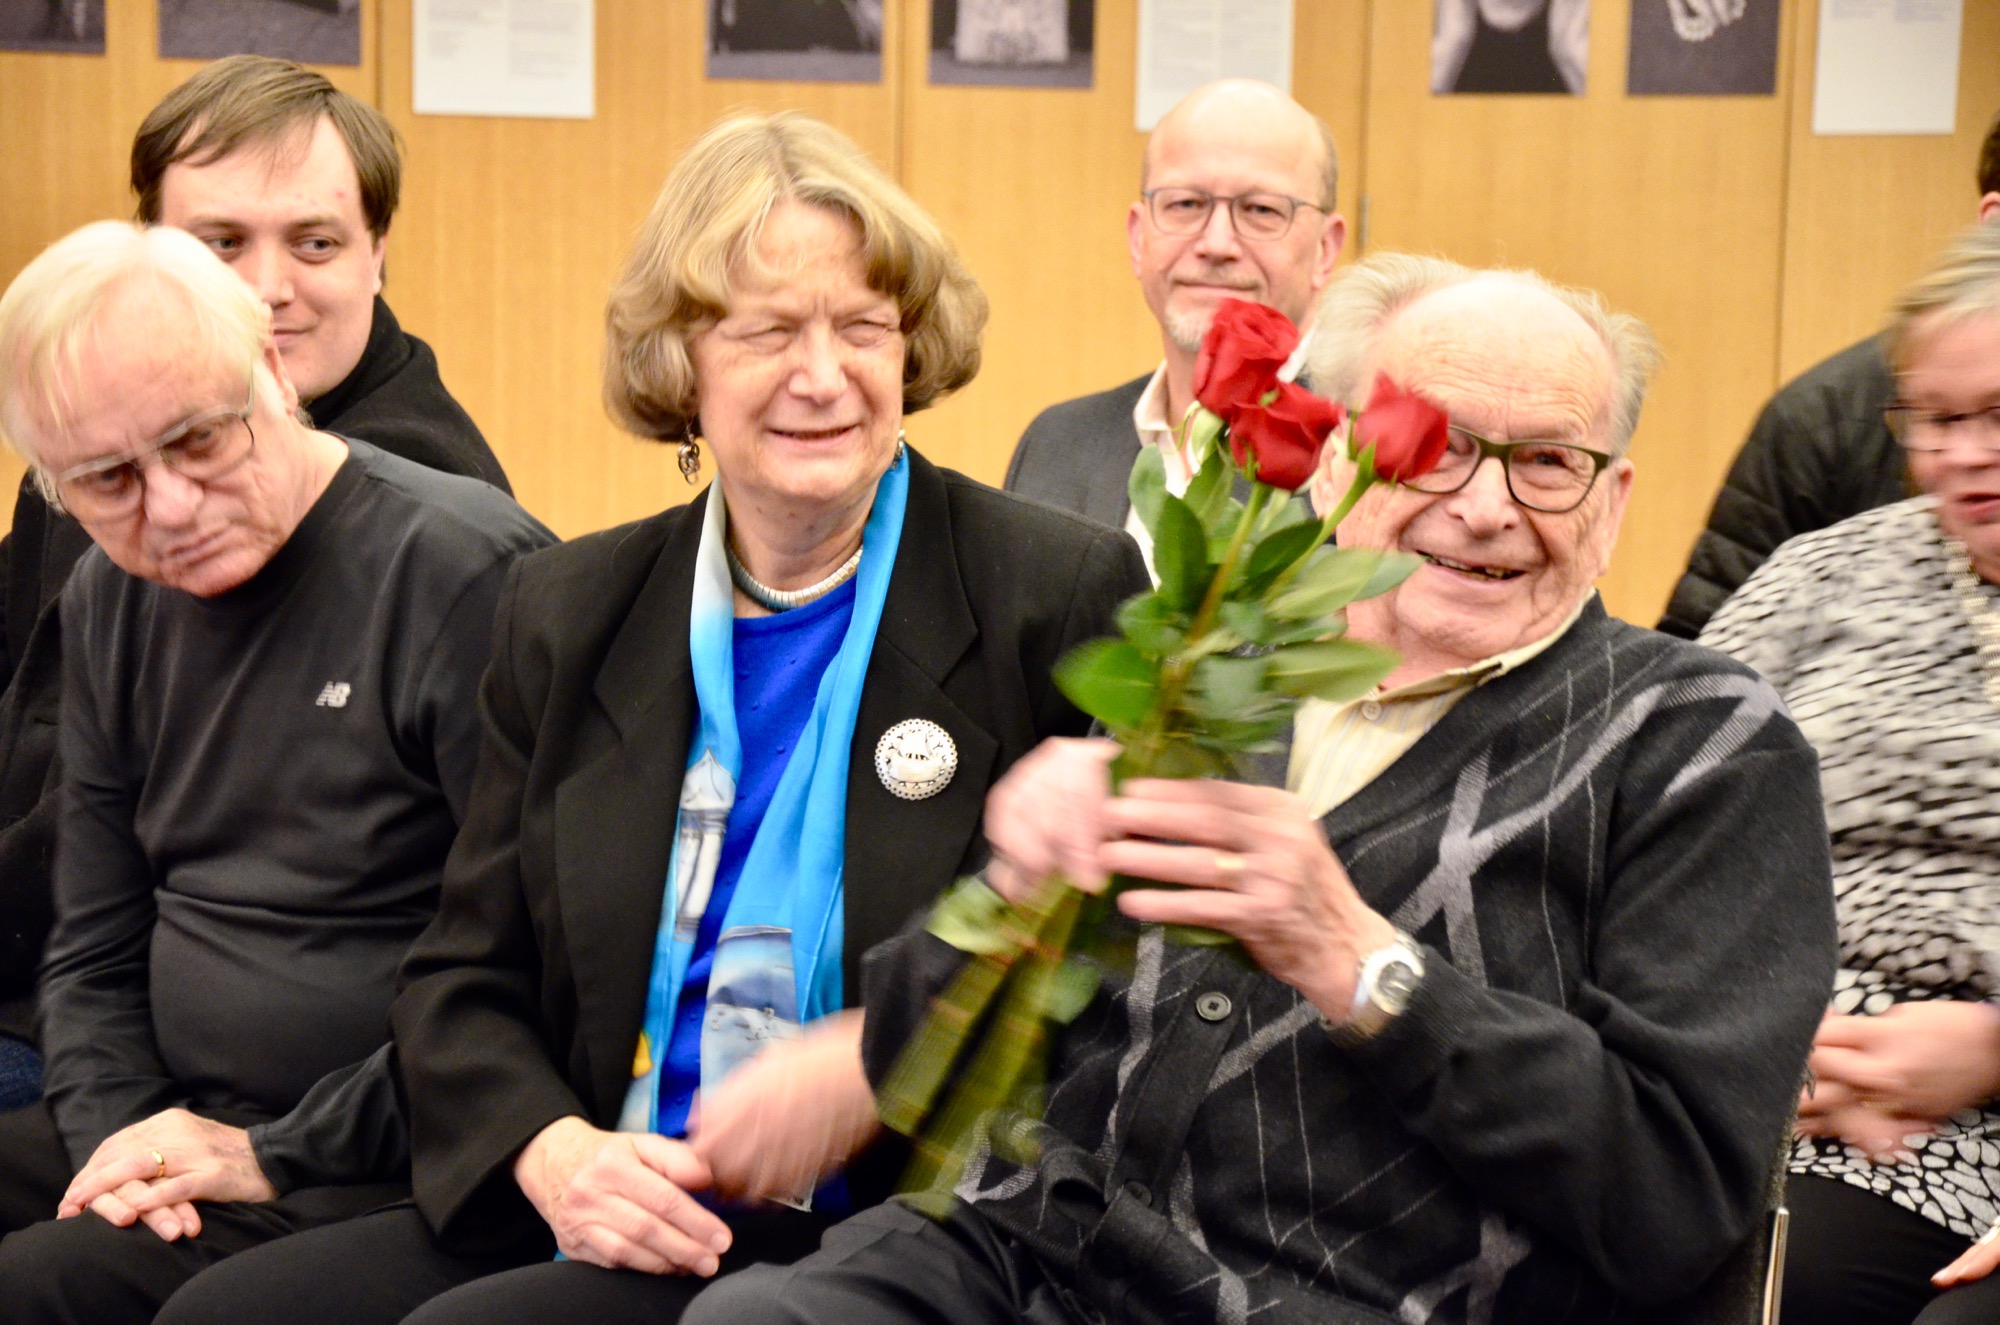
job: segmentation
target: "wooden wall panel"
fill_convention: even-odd
[[[909,2],[901,51],[905,105],[901,181],[949,234],[993,305],[980,373],[970,387],[909,423],[910,437],[933,459],[996,484],[1027,421],[1051,403],[1123,382],[1158,362],[1158,334],[1131,276],[1124,238],[1125,210],[1136,196],[1144,137],[1133,129],[1136,0],[1099,0],[1094,31],[1094,83],[1090,89],[1031,89],[928,85],[928,4]]]
[[[597,0],[597,117],[587,121],[418,116],[410,112],[410,0],[384,0],[383,105],[408,140],[405,203],[391,240],[389,294],[404,324],[436,346],[447,382],[492,440],[525,505],[566,537],[645,515],[692,493],[673,466],[671,448],[633,439],[610,424],[598,400],[602,309],[617,267],[674,158],[710,123],[732,107],[806,109],[843,129],[887,166],[896,161],[897,62],[885,56],[883,82],[871,85],[708,82],[704,75],[704,6],[684,0]],[[900,8],[890,6],[888,48],[900,37]]]
[[[1778,96],[1759,98],[1628,98],[1624,92],[1628,6],[1625,0],[1595,2],[1587,96],[1431,96],[1428,90],[1429,5],[1378,2],[1373,9],[1367,149],[1371,247],[1433,252],[1475,265],[1529,266],[1556,280],[1600,290],[1614,308],[1638,314],[1650,324],[1667,352],[1633,448],[1639,475],[1614,563],[1602,586],[1610,611],[1644,625],[1656,620],[1754,407],[1770,392],[1776,346],[1790,70],[1781,66]]]
[[[91,220],[131,217],[134,203],[127,183],[131,140],[140,122],[161,97],[200,66],[198,62],[158,58],[155,0],[107,0],[105,55],[0,52],[0,200],[0,290],[46,245]],[[323,71],[344,90],[373,102],[376,83],[372,11],[364,7],[361,67],[328,67]],[[0,446],[0,526],[11,519],[11,495],[23,468],[12,452]]]
[[[1802,4],[1792,49],[1802,76],[1794,79],[1779,375],[1784,381],[1882,325],[1897,293],[1923,271],[1946,242],[1975,221],[1975,169],[1979,146],[2000,109],[2000,4],[1992,0],[1966,0],[1961,37],[1961,68],[1954,134],[1815,137],[1811,132],[1812,78],[1817,37],[1817,4]]]

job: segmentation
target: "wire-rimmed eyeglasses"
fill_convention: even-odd
[[[1965,412],[1936,411],[1899,403],[1883,409],[1884,419],[1892,434],[1906,451],[1923,454],[1940,452],[1947,449],[1956,437],[1988,451],[2000,451],[2000,403]]]
[[[1226,203],[1236,234],[1243,239],[1266,241],[1280,238],[1288,232],[1300,207],[1324,211],[1328,210],[1314,203],[1275,192],[1253,192],[1237,195],[1214,195],[1204,190],[1184,187],[1165,187],[1141,191],[1153,223],[1162,233],[1179,235],[1198,233],[1207,225],[1217,203]]]
[[[1446,454],[1432,471],[1404,482],[1404,486],[1433,495],[1453,494],[1467,486],[1486,457],[1499,459],[1511,498],[1523,507],[1543,513],[1560,514],[1573,510],[1585,500],[1598,476],[1614,457],[1609,453],[1566,443],[1534,439],[1496,442],[1452,424]]]
[[[243,407],[206,412],[185,421],[154,441],[128,452],[89,460],[53,476],[52,485],[62,507],[80,519],[112,519],[131,513],[143,499],[145,484],[143,471],[156,461],[191,481],[203,486],[220,480],[244,463],[254,450],[255,440],[249,421],[255,398],[254,374]]]

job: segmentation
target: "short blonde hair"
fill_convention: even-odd
[[[1907,373],[1921,341],[1945,327],[1976,316],[2000,316],[2000,218],[1977,225],[1960,235],[1921,278],[1902,295],[1892,309],[1885,355],[1896,374]]]
[[[144,227],[120,220],[91,223],[55,242],[24,267],[0,299],[0,436],[35,469],[44,493],[53,499],[49,478],[39,463],[38,428],[62,432],[72,419],[74,374],[88,344],[110,329],[103,317],[115,296],[135,284],[148,283],[184,306],[191,355],[213,355],[212,362],[255,366],[268,335],[269,311],[255,292],[191,234],[168,227]]]
[[[1647,387],[1661,356],[1656,341],[1642,321],[1632,315],[1610,312],[1596,292],[1559,285],[1532,271],[1521,269],[1475,269],[1434,256],[1383,253],[1370,256],[1339,274],[1322,297],[1313,324],[1309,374],[1313,389],[1353,407],[1361,406],[1365,384],[1360,379],[1379,332],[1395,313],[1427,294],[1484,276],[1503,276],[1550,295],[1575,312],[1602,340],[1613,366],[1612,450],[1622,457],[1637,426]]]
[[[936,223],[840,132],[802,113],[729,117],[706,132],[669,172],[612,291],[606,311],[604,399],[612,418],[640,436],[674,440],[698,430],[699,400],[689,342],[727,314],[733,277],[747,269],[766,218],[782,200],[834,210],[855,222],[870,288],[896,302],[906,339],[903,409],[917,411],[970,381],[977,372],[988,302]]]

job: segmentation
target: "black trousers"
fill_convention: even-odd
[[[405,1204],[332,1227],[307,1232],[238,1256],[199,1277],[171,1299],[157,1317],[157,1325],[244,1325],[267,1321],[298,1325],[550,1325],[571,1320],[597,1325],[673,1325],[684,1307],[712,1281],[684,1276],[657,1276],[550,1259],[550,1243],[544,1235],[514,1253],[485,1257],[457,1256],[441,1247],[414,1206]],[[812,1252],[829,1222],[826,1217],[776,1209],[729,1215],[735,1242],[722,1259],[721,1276],[761,1261],[788,1262]]]
[[[54,1216],[61,1198],[74,1174],[67,1152],[45,1102],[40,1101],[0,1113],[0,1238]]]
[[[2000,1320],[2000,1273],[1940,1294],[1929,1277],[1967,1249],[1968,1240],[1879,1196],[1838,1180],[1802,1175],[1791,1178],[1786,1196],[1791,1215],[1783,1293],[1783,1325],[1992,1325]]]
[[[760,1265],[708,1286],[681,1317],[682,1325],[849,1325],[1067,1325],[1099,1319],[1095,1313],[1046,1279],[1030,1255],[994,1230],[978,1213],[961,1204],[949,1219],[940,1224],[893,1200],[830,1228],[818,1252],[788,1267]]]
[[[395,1185],[305,1189],[267,1203],[206,1203],[201,1206],[202,1232],[168,1244],[141,1223],[123,1230],[90,1213],[61,1221],[52,1216],[73,1174],[66,1151],[44,1104],[0,1114],[0,1258],[0,1325],[144,1325],[178,1288],[224,1259],[300,1231],[347,1219],[407,1195],[407,1188]]]

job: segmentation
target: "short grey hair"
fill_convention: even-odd
[[[117,293],[136,283],[148,283],[184,303],[192,353],[212,356],[211,362],[254,367],[268,337],[269,311],[254,290],[190,233],[167,227],[146,227],[120,220],[91,223],[56,241],[24,267],[0,299],[0,437],[34,468],[45,496],[53,497],[51,481],[39,462],[38,427],[61,433],[74,417],[74,376],[87,347],[106,330],[104,313]]]
[[[1624,456],[1637,425],[1649,381],[1661,357],[1657,342],[1644,323],[1632,315],[1611,312],[1596,292],[1560,285],[1526,269],[1476,269],[1433,256],[1379,252],[1339,274],[1322,297],[1314,319],[1307,373],[1314,389],[1351,407],[1360,407],[1369,384],[1360,380],[1380,332],[1395,314],[1425,295],[1482,277],[1499,276],[1546,293],[1574,311],[1601,339],[1613,364],[1612,451]]]
[[[1990,219],[1961,234],[1895,303],[1888,331],[1886,357],[1897,374],[1908,372],[1920,341],[1942,328],[1976,316],[2000,317],[2000,219]]]

